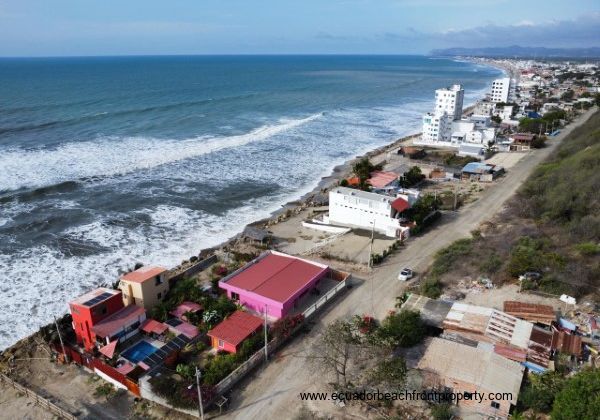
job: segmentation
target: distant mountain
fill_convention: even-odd
[[[438,49],[432,50],[430,54],[437,56],[469,56],[492,57],[507,57],[530,58],[600,58],[600,47],[576,48],[556,48],[534,47],[525,47],[514,45],[515,46],[501,47],[467,48],[455,47],[457,48]]]

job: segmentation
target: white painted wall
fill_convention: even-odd
[[[392,237],[401,237],[402,233],[408,230],[408,228],[400,226],[400,219],[395,218],[397,212],[390,205],[396,198],[388,196],[360,191],[342,187],[339,187],[329,192],[329,219],[330,223],[345,226],[356,227],[371,230],[374,222],[374,230],[387,236]]]

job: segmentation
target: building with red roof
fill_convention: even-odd
[[[153,319],[146,319],[141,326],[141,330],[146,333],[155,337],[160,337],[169,329],[167,325],[163,323]]]
[[[263,319],[244,311],[238,310],[217,325],[207,333],[211,340],[212,347],[218,350],[223,350],[232,353],[237,353],[241,344],[247,339],[259,331],[263,325]]]
[[[133,304],[148,310],[152,309],[156,305],[164,300],[169,290],[169,283],[166,277],[168,271],[165,267],[148,266],[144,266],[136,270],[125,274],[120,277],[119,288],[122,292],[123,296],[123,301],[125,306]]]
[[[123,308],[91,327],[97,345],[107,345],[114,341],[124,341],[138,333],[141,325],[146,319],[146,313],[145,309],[134,305],[130,305]]]
[[[269,316],[276,319],[282,318],[292,311],[298,304],[299,300],[316,287],[321,279],[329,273],[329,267],[325,265],[274,251],[267,251],[243,267],[222,279],[219,283],[219,287],[225,290],[229,298],[260,314],[266,309]]]
[[[203,308],[200,304],[193,302],[188,301],[184,301],[173,310],[169,314],[175,317],[184,321],[188,321],[186,314],[189,313],[197,313],[201,312]]]
[[[399,175],[393,172],[381,171],[373,171],[370,175],[368,182],[372,187],[376,189],[380,189],[388,187],[397,186]]]

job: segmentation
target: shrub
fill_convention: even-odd
[[[546,413],[550,411],[556,395],[564,386],[565,380],[558,372],[547,372],[540,375],[531,375],[528,382],[519,396],[519,403],[526,409],[532,409],[538,412],[542,412]]]
[[[238,365],[236,355],[234,354],[218,354],[207,363],[203,371],[202,379],[204,384],[211,385],[215,385],[231,373]]]
[[[481,263],[479,267],[481,271],[482,271],[488,274],[492,274],[497,272],[501,268],[503,261],[496,253],[492,253],[485,258]]]
[[[407,369],[405,360],[401,357],[393,357],[390,359],[385,359],[379,362],[376,367],[371,373],[371,380],[378,384],[384,384],[393,388],[399,388],[404,386],[406,377]]]
[[[433,405],[430,409],[432,418],[435,420],[449,420],[454,418],[452,410],[452,405],[447,403],[442,404],[437,404]]]
[[[551,415],[553,420],[580,419],[597,419],[600,412],[600,370],[595,369],[591,369],[580,372],[568,380],[556,396]]]
[[[423,340],[425,333],[425,328],[420,316],[419,312],[409,310],[389,314],[383,321],[381,326],[377,331],[379,337],[384,342],[393,346],[410,347],[415,345]]]
[[[579,254],[586,256],[591,256],[595,255],[600,254],[600,245],[593,242],[584,242],[576,245],[575,244],[575,248]]]
[[[97,396],[103,396],[106,398],[108,398],[116,392],[116,391],[113,385],[109,383],[103,383],[99,385],[95,388],[94,395]]]
[[[434,276],[438,276],[444,274],[449,271],[456,260],[461,256],[469,255],[472,251],[473,247],[473,240],[468,238],[463,239],[459,239],[447,247],[441,250],[437,253],[430,273]]]
[[[516,277],[528,271],[541,271],[543,258],[541,253],[542,243],[535,239],[527,236],[519,239],[516,245],[512,248],[508,266],[508,272],[511,276]]]
[[[297,327],[304,322],[304,317],[301,313],[296,315],[288,315],[276,321],[271,328],[271,332],[275,340],[279,340],[283,339],[288,338]]]
[[[420,294],[430,298],[434,299],[438,298],[441,294],[442,290],[442,284],[436,276],[430,276],[422,281],[420,285]]]

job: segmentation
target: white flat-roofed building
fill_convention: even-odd
[[[448,88],[436,89],[435,96],[436,101],[435,105],[434,114],[438,114],[440,115],[445,114],[449,116],[454,120],[461,118],[462,114],[464,95],[464,90],[460,84],[455,84]]]
[[[507,78],[496,79],[492,83],[491,97],[491,101],[495,103],[499,103],[503,102],[505,103],[509,101],[509,97],[511,84],[511,79],[507,77]]]
[[[411,206],[407,200],[401,197],[394,197],[343,187],[339,187],[329,191],[329,215],[324,220],[331,224],[366,229],[372,229],[389,237],[407,238],[409,234],[409,227],[401,226],[401,222],[405,220],[401,214]]]
[[[464,90],[461,85],[456,84],[448,88],[437,89],[435,93],[435,103],[433,112],[426,114],[423,118],[423,123],[422,142],[427,143],[450,142],[452,131],[452,121],[461,119],[463,104],[464,96]]]

